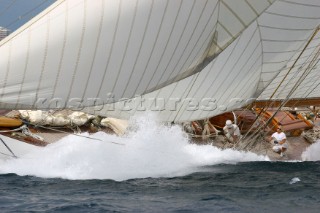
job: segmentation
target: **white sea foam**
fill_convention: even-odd
[[[319,156],[320,150],[320,140],[317,140],[317,141],[308,147],[307,148],[302,154],[301,156],[302,160],[307,161],[319,161],[320,159],[320,154]]]
[[[300,181],[302,181],[297,177],[295,177],[291,179],[289,183],[290,184],[294,184]]]
[[[224,151],[210,145],[201,145],[190,144],[184,132],[177,126],[164,126],[157,123],[155,118],[151,115],[134,119],[130,122],[133,127],[129,133],[125,136],[119,137],[100,132],[89,136],[102,141],[93,140],[72,135],[66,137],[55,143],[49,145],[42,149],[38,149],[18,159],[12,159],[5,162],[0,169],[0,173],[15,173],[19,175],[32,175],[40,177],[51,178],[57,177],[69,179],[111,179],[120,181],[128,179],[152,177],[170,177],[189,174],[198,170],[204,166],[213,165],[223,163],[229,163],[233,164],[238,162],[253,161],[261,161],[270,160],[265,156],[259,156],[253,153],[236,151],[229,149]],[[120,143],[125,145],[118,145],[110,142]],[[82,134],[88,136],[88,134]]]

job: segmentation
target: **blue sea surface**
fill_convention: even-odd
[[[105,179],[101,180],[94,179],[88,180],[73,180],[54,178],[41,178],[33,176],[21,176],[14,174],[1,174],[0,179],[0,202],[1,212],[282,212],[319,212],[320,206],[320,162],[249,162],[233,164],[223,164],[204,166],[196,172],[186,175],[167,178],[142,178],[119,181]]]

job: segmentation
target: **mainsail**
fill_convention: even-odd
[[[0,108],[15,109],[28,109],[73,108],[96,114],[128,119],[132,115],[148,110],[155,111],[163,121],[186,121],[207,118],[248,104],[256,99],[297,98],[319,97],[320,85],[314,80],[320,76],[317,64],[319,60],[319,35],[316,30],[320,20],[320,2],[312,0],[301,1],[293,0],[236,0],[182,0],[178,1],[134,0],[116,0],[112,1],[100,0],[59,0],[0,43],[0,68],[4,76],[0,81]]]
[[[167,0],[162,1],[150,0],[115,0],[111,1],[101,0],[58,0],[48,8],[0,42],[0,67],[2,74],[0,81],[0,109],[40,109],[80,107],[105,104],[118,101],[122,98],[132,98],[136,95],[147,94],[165,87],[171,87],[181,80],[185,82],[194,77],[225,49],[254,21],[271,5],[273,1],[267,0],[256,1],[252,0],[179,0],[175,1]]]

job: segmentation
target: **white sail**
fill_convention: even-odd
[[[290,97],[295,98],[320,97],[319,74],[319,64],[320,32],[315,34],[315,38],[311,38],[320,23],[320,1],[304,1],[303,4],[297,1],[276,1],[229,46],[200,72],[193,75],[183,80],[132,100],[124,100],[115,104],[85,109],[89,112],[99,114],[107,114],[111,116],[125,118],[148,109],[159,114],[159,118],[165,121],[174,121],[179,122],[206,118],[247,105],[256,99],[273,99]],[[272,94],[280,83],[285,75],[298,58],[297,62],[274,96]],[[297,81],[299,85],[296,90],[292,90]]]
[[[131,98],[138,94],[146,94],[163,88],[170,88],[177,84],[182,85],[197,75],[202,76],[207,72],[211,73],[209,68],[205,68],[205,72],[198,73],[205,67],[211,67],[210,62],[236,39],[241,33],[245,29],[272,4],[273,0],[262,0],[258,1],[250,0],[165,0],[161,1],[153,0],[115,0],[111,1],[103,0],[59,0],[5,39],[0,42],[0,68],[2,75],[0,81],[0,109],[39,109],[62,108],[81,105],[85,106],[100,105],[117,101],[123,98]],[[226,76],[228,71],[221,70]]]

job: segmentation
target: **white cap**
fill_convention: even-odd
[[[232,125],[232,121],[231,120],[227,120],[226,122],[226,126],[229,127],[233,126]]]

